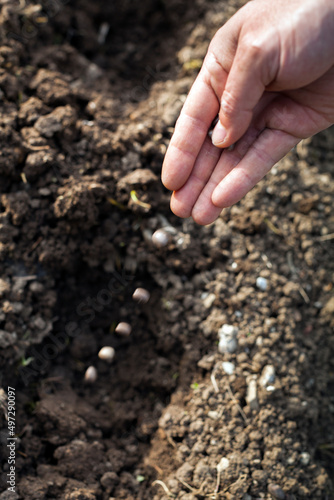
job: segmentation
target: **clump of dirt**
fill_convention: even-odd
[[[239,204],[224,211],[215,224],[200,228],[190,220],[178,220],[169,212],[169,195],[160,183],[160,168],[173,126],[214,32],[242,2],[179,1],[112,2],[11,2],[0,0],[0,34],[0,139],[0,222],[1,296],[0,329],[1,387],[16,387],[16,494],[7,492],[8,468],[6,402],[1,392],[1,499],[88,499],[184,499],[333,499],[334,394],[333,203],[334,180],[333,129],[300,144]],[[156,247],[150,236],[161,227],[170,235],[166,246]],[[116,355],[111,364],[98,358],[98,352],[105,344],[114,347]],[[131,296],[138,286],[150,291],[150,300],[144,304],[136,303]],[[118,335],[114,328],[122,320],[133,326],[130,336]],[[98,379],[90,385],[83,380],[89,365],[97,368]],[[233,331],[233,348],[227,350],[221,336]]]

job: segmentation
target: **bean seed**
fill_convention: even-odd
[[[139,303],[146,303],[149,301],[150,297],[150,293],[146,289],[142,288],[137,288],[132,295],[133,299]]]

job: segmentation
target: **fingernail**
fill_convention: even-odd
[[[220,121],[219,120],[213,131],[212,136],[212,141],[213,145],[217,146],[221,146],[224,142],[227,134],[226,130],[222,125]]]

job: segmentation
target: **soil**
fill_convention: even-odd
[[[161,163],[177,117],[213,34],[243,2],[199,0],[147,0],[140,2],[1,0],[0,93],[0,221],[1,297],[0,328],[1,470],[0,499],[130,500],[257,499],[334,499],[334,336],[333,253],[334,131],[330,129],[298,145],[243,201],[222,213],[218,220],[207,228],[175,217],[169,210],[169,195],[160,182]],[[16,390],[15,493],[6,489],[9,471],[6,410],[8,385]],[[234,352],[223,352],[218,333],[223,325],[233,325],[236,338],[226,340]],[[152,231],[166,227],[170,242],[160,249],[151,242]],[[134,302],[131,294],[140,286],[151,292],[148,303]],[[98,351],[107,344],[116,350],[111,364],[98,358]],[[133,326],[130,336],[116,334],[115,327],[122,320]],[[97,369],[97,380],[85,382],[85,372],[90,365]]]

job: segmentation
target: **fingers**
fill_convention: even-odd
[[[197,158],[190,176],[185,184],[178,190],[173,193],[171,200],[171,209],[174,213],[176,215],[183,218],[189,217],[196,202],[203,189],[210,177],[216,165],[221,154],[221,150],[213,146],[210,138],[207,136],[200,152]]]
[[[279,64],[278,55],[275,50],[274,35],[268,44],[267,35],[263,39],[250,36],[245,37],[240,40],[226,83],[222,96],[219,117],[220,121],[213,132],[212,139],[214,144],[219,147],[226,147],[234,143],[241,138],[248,128],[254,116],[254,111],[262,97],[265,91],[266,86],[274,79]]]
[[[260,132],[255,127],[251,127],[240,141],[235,146],[232,150],[225,150],[223,151],[217,164],[206,184],[203,188],[196,202],[193,207],[191,214],[194,220],[199,224],[205,225],[214,221],[219,215],[222,208],[216,205],[212,202],[212,195],[217,185],[235,168],[246,153],[251,145],[253,144]]]
[[[211,201],[216,207],[225,208],[237,202],[251,190],[264,176],[271,168],[276,163],[296,145],[300,139],[283,131],[275,130],[265,129],[250,148],[246,154],[234,168],[218,184],[215,188],[212,194]]]
[[[211,86],[208,84],[205,75],[206,71],[204,68],[197,77],[189,94],[176,124],[174,133],[166,153],[162,169],[162,181],[165,187],[173,191],[181,188],[187,180],[195,164],[198,155],[207,136],[208,131],[213,120],[217,115],[219,108],[219,102]]]

